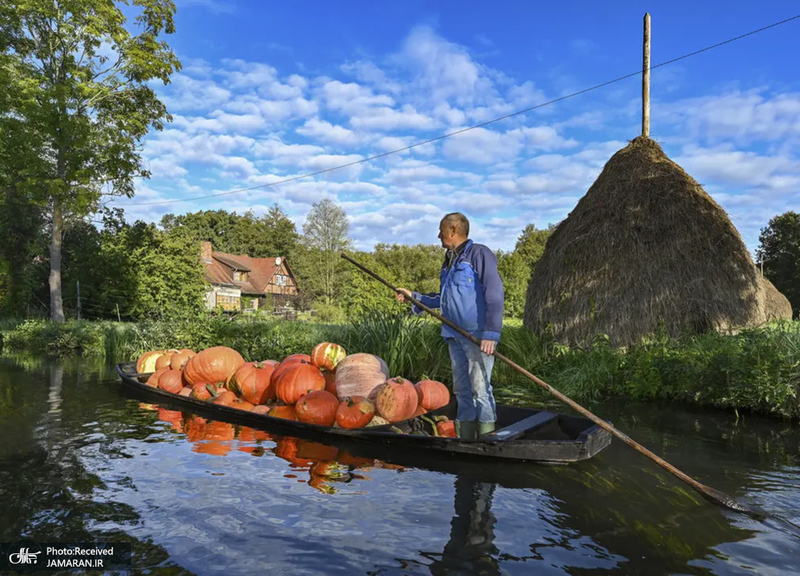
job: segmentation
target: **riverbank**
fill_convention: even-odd
[[[785,321],[731,335],[710,334],[689,336],[680,339],[656,338],[626,350],[614,350],[602,336],[586,349],[569,348],[531,334],[519,325],[506,325],[499,351],[577,401],[616,398],[679,402],[800,419],[800,321]],[[451,375],[448,353],[435,322],[422,318],[393,317],[373,318],[347,324],[238,320],[212,316],[180,320],[133,323],[73,321],[61,325],[39,320],[0,322],[1,351],[60,356],[78,355],[104,357],[109,363],[133,359],[146,350],[184,346],[197,350],[216,345],[227,345],[241,352],[246,359],[279,359],[294,353],[308,353],[316,342],[335,341],[349,350],[376,354],[387,361],[391,372],[415,380],[427,377],[449,382]],[[547,394],[500,362],[496,362],[493,383],[506,399],[525,398],[527,402]]]

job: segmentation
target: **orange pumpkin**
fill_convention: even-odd
[[[202,351],[194,356],[185,364],[183,372],[187,382],[192,385],[199,383],[225,384],[244,362],[241,354],[229,347],[217,346]]]
[[[214,394],[216,390],[212,385],[203,383],[198,383],[192,387],[191,397],[192,397],[198,400],[204,400],[202,401],[210,400]]]
[[[275,397],[274,388],[271,383],[271,379],[272,375],[275,370],[274,366],[256,362],[257,363],[246,363],[239,368],[231,379],[228,384],[228,388],[239,395],[247,401],[253,404],[263,404]]]
[[[437,429],[439,436],[448,437],[456,437],[455,424],[454,420],[443,421],[437,422]]]
[[[155,365],[156,370],[160,369],[165,367],[170,368],[170,364],[172,356],[174,355],[174,351],[168,351],[167,353],[157,358]]]
[[[411,417],[416,419],[416,417],[427,413],[429,411],[420,405],[419,404]]]
[[[175,353],[170,358],[170,367],[174,370],[182,370],[187,361],[191,358],[189,355],[182,353]]]
[[[248,411],[252,411],[254,405],[248,401],[237,398],[230,405],[230,407],[242,410]]]
[[[342,428],[349,429],[361,428],[367,425],[373,418],[375,411],[374,405],[367,399],[363,397],[357,396],[347,398],[338,406],[336,414],[336,421]]]
[[[401,377],[396,377],[388,380],[378,388],[375,402],[378,413],[384,418],[390,422],[397,422],[411,418],[418,406],[418,396],[416,390],[411,382]]]
[[[272,406],[264,405],[255,405],[251,412],[258,414],[268,414],[273,407]]]
[[[268,415],[272,417],[281,418],[297,421],[297,415],[294,406],[274,406],[269,411]]]
[[[345,350],[341,345],[328,342],[324,342],[316,345],[312,350],[311,355],[311,362],[320,369],[331,371],[335,370],[340,361],[344,359],[347,355]]]
[[[152,373],[152,375],[147,379],[146,385],[157,388],[159,384],[160,377],[171,369],[167,367],[159,369]]]
[[[187,348],[182,349],[178,350],[178,353],[188,355],[186,356],[192,357],[197,354],[192,350]]]
[[[296,362],[287,366],[274,382],[276,397],[286,405],[293,405],[304,395],[315,390],[324,390],[325,386],[325,380],[319,369],[309,363],[301,362]],[[280,366],[276,371],[280,370]]]
[[[362,353],[347,355],[337,366],[335,380],[337,394],[340,400],[354,396],[361,396],[368,397],[373,390],[389,378],[389,373],[386,363],[380,358],[374,355]]]
[[[331,372],[332,371],[323,370],[323,375],[325,379],[325,390],[329,392],[338,397],[336,385],[336,376],[335,371]]]
[[[224,389],[218,392],[214,397],[212,401],[215,404],[229,406],[233,404],[233,402],[237,400],[236,394],[228,390]]]
[[[182,377],[181,371],[171,370],[173,369],[168,369],[159,377],[158,384],[159,388],[177,395],[183,388]]]
[[[306,423],[324,426],[331,426],[335,423],[337,410],[339,406],[339,400],[331,393],[322,389],[313,391],[301,397],[296,404],[296,412],[299,421]]]
[[[179,393],[180,396],[190,396],[193,390],[191,387],[187,386],[183,386]]]
[[[310,356],[301,354],[296,354],[287,357],[280,363],[276,366],[272,375],[272,384],[274,386],[278,379],[288,368],[297,363],[311,364]]]
[[[447,387],[442,382],[431,380],[423,380],[414,385],[419,397],[419,405],[428,410],[435,410],[447,405],[450,401],[450,393]]]
[[[164,350],[156,350],[154,351],[149,351],[142,354],[137,361],[137,373],[141,374],[152,373],[156,371],[155,365],[158,358],[168,352]]]

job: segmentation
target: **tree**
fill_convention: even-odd
[[[515,245],[514,252],[518,254],[531,266],[540,259],[543,254],[548,239],[557,225],[550,224],[546,230],[538,230],[532,222],[524,228]]]
[[[161,129],[170,116],[149,85],[154,79],[168,83],[171,74],[180,69],[180,63],[167,44],[159,39],[162,33],[173,34],[175,6],[172,0],[131,0],[131,4],[140,10],[132,25],[128,25],[125,11],[108,0],[19,0],[0,4],[0,36],[4,57],[14,63],[15,74],[3,76],[0,92],[11,90],[32,94],[32,99],[13,103],[2,111],[4,116],[17,118],[35,138],[40,154],[26,166],[24,184],[35,188],[48,209],[50,240],[50,310],[53,321],[64,321],[61,282],[62,241],[65,215],[72,214],[80,216],[91,212],[104,192],[131,197],[134,193],[133,177],[150,175],[143,168],[139,144],[150,128]],[[135,37],[127,28],[137,28]]]
[[[762,229],[759,238],[760,245],[756,252],[758,261],[763,263],[764,274],[780,292],[784,294],[791,304],[794,316],[800,313],[800,214],[790,211],[771,219],[767,227]]]
[[[508,253],[498,252],[497,257],[499,274],[503,283],[505,296],[504,309],[505,316],[513,318],[522,318],[524,310],[526,294],[532,271],[531,265],[521,253],[515,251]]]
[[[326,304],[332,304],[337,297],[337,274],[343,270],[340,252],[349,249],[352,243],[348,236],[349,222],[345,211],[327,198],[314,204],[303,226],[304,239],[306,250],[298,263],[306,280],[318,280],[319,291]]]

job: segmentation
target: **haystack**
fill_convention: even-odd
[[[762,277],[763,283],[763,293],[765,313],[767,321],[780,320],[792,320],[792,307],[789,301],[766,277]]]
[[[555,229],[531,277],[526,299],[525,326],[540,334],[549,332],[560,342],[572,345],[584,345],[600,333],[608,335],[614,346],[628,346],[659,330],[661,324],[671,337],[688,332],[720,331],[758,325],[766,321],[760,276],[740,236],[724,210],[678,165],[669,159],[657,143],[645,137],[638,137],[609,160],[602,172],[568,217]]]

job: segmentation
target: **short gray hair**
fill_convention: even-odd
[[[458,233],[468,236],[469,234],[469,221],[465,215],[459,212],[447,213],[442,219],[442,222],[444,222],[455,227]]]

